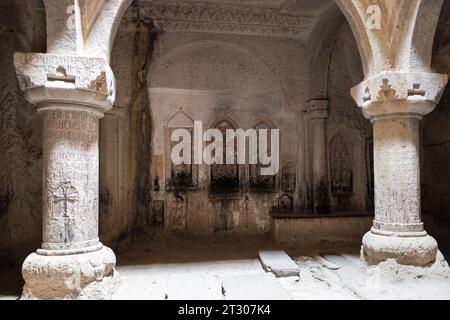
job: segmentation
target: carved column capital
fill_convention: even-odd
[[[441,97],[448,80],[448,76],[443,74],[420,72],[394,72],[386,71],[378,74],[354,87],[351,92],[358,106],[362,108],[364,116],[372,121],[376,121],[378,119],[402,116],[422,118],[425,115],[433,111]]]
[[[103,114],[112,108],[115,98],[115,78],[109,66],[104,59],[93,57],[85,57],[55,54],[27,53],[16,53],[14,56],[14,62],[20,87],[24,91],[26,99],[37,107],[38,110],[48,108],[49,104],[57,104],[61,106],[69,106],[88,111],[94,111]]]
[[[327,119],[329,116],[329,101],[327,100],[313,100],[309,101],[309,109],[310,119],[312,120],[323,119]]]

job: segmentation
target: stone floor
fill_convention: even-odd
[[[274,245],[263,239],[237,239],[225,238],[207,239],[178,236],[177,237],[158,235],[133,247],[125,253],[118,256],[118,265],[117,269],[120,274],[121,282],[114,299],[143,299],[147,300],[186,299],[200,300],[285,299],[303,300],[332,299],[450,299],[450,275],[435,276],[427,271],[408,280],[397,275],[386,277],[384,270],[390,267],[366,269],[359,258],[359,246],[348,246],[325,250],[305,250],[293,245],[288,246]],[[276,278],[271,274],[264,271],[258,258],[258,250],[284,249],[301,268],[300,277]],[[0,299],[17,299],[20,292],[20,274],[12,270],[2,269],[0,273]]]

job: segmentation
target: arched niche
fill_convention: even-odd
[[[170,192],[182,192],[194,190],[197,188],[198,178],[198,167],[193,163],[194,129],[194,119],[189,115],[180,107],[178,111],[169,117],[166,123],[164,131],[165,161],[165,180],[166,190]],[[190,152],[191,163],[174,164],[171,157],[172,155],[172,151],[179,141],[172,141],[172,134],[178,129],[185,130],[189,133],[191,149]]]
[[[258,164],[249,164],[249,182],[250,190],[257,192],[275,192],[277,184],[278,179],[278,175],[261,175],[260,172],[261,168],[268,167],[261,164],[259,160],[259,153],[258,156]],[[278,129],[278,127],[270,120],[264,116],[259,119],[252,124],[252,129],[256,130],[258,138],[258,153],[261,151],[259,150],[260,144],[260,130],[267,130],[267,135],[266,139],[267,143],[267,155],[271,155],[270,154],[272,148],[271,137],[271,130]]]
[[[241,169],[237,162],[237,143],[235,143],[234,151],[235,155],[235,164],[226,165],[226,156],[224,151],[223,158],[223,164],[217,164],[211,165],[210,174],[210,193],[214,195],[217,194],[237,194],[240,192],[241,184]],[[221,131],[223,137],[226,137],[226,130],[237,130],[239,127],[235,121],[227,115],[224,115],[219,118],[209,127]],[[226,151],[226,139],[223,140],[223,150]]]
[[[359,130],[351,127],[339,126],[329,131],[328,150],[328,160],[331,202],[332,207],[334,212],[356,212],[360,213],[369,212],[373,205],[372,189],[370,186],[373,181],[372,175],[373,170],[371,166],[370,153],[368,154],[370,146],[370,142],[366,141]]]

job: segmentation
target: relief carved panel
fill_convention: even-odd
[[[352,194],[353,190],[353,145],[351,142],[343,132],[336,135],[332,140],[330,144],[329,151],[330,155],[331,187],[332,194],[336,196]]]
[[[228,165],[225,164],[221,165],[211,165],[211,193],[235,193],[239,192],[240,188],[240,174],[239,165],[236,164],[232,165]],[[227,119],[223,119],[216,124],[215,128],[220,130],[225,138],[226,136],[226,130],[230,129],[234,130],[237,128]],[[223,150],[226,150],[226,141],[224,141]],[[224,158],[223,162],[226,163],[226,156],[224,151]],[[237,153],[237,145],[235,145],[235,157]]]

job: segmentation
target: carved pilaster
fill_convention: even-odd
[[[329,104],[328,100],[314,100],[310,102],[309,117],[310,121],[312,156],[311,162],[312,166],[313,182],[313,194],[314,212],[318,214],[325,214],[329,213],[329,188],[327,150],[327,121],[329,114]]]

